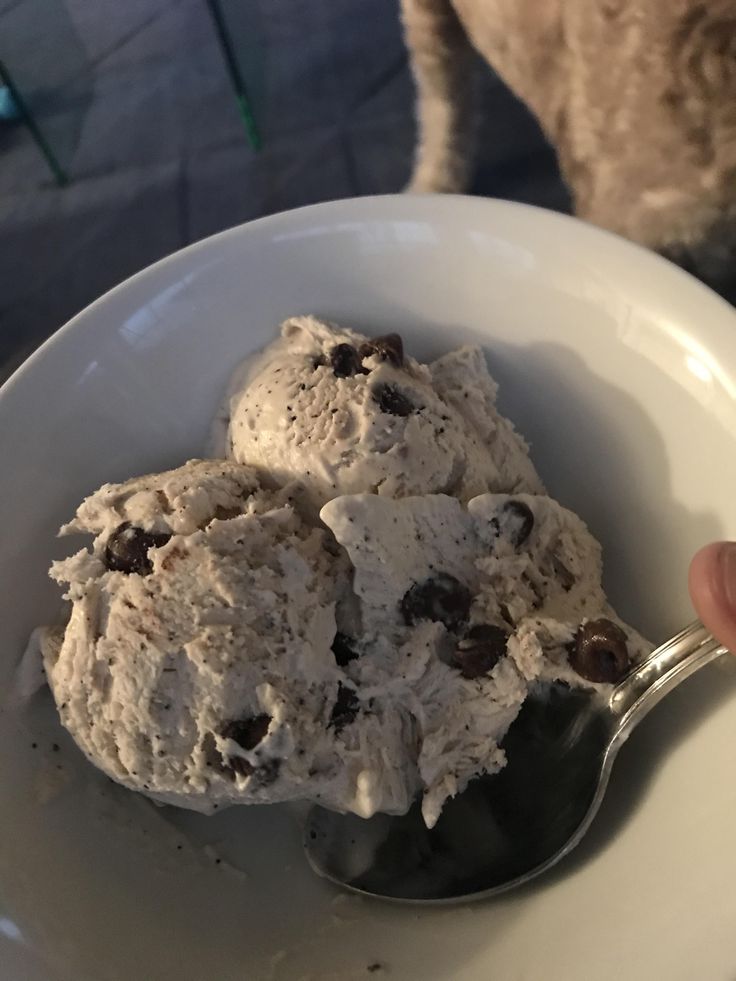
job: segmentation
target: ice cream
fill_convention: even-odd
[[[416,723],[416,762],[426,824],[433,826],[446,799],[462,790],[474,775],[498,771],[506,762],[501,742],[532,687],[559,680],[572,687],[596,688],[620,679],[630,666],[652,648],[633,630],[620,622],[607,603],[602,587],[600,547],[580,519],[546,496],[486,494],[471,500],[467,508],[450,496],[438,495],[392,500],[373,495],[341,496],[323,507],[321,517],[347,551],[354,569],[353,587],[360,604],[360,634],[349,642],[360,655],[346,667],[358,690],[405,707]]]
[[[426,822],[434,824],[447,797],[461,791],[475,774],[496,772],[506,760],[500,744],[532,685],[559,679],[577,687],[615,680],[647,646],[629,627],[621,639],[600,585],[600,549],[578,518],[545,497],[482,494],[467,505],[442,494],[391,500],[375,495],[342,496],[322,508],[322,517],[341,549],[324,530],[305,521],[289,503],[290,489],[263,491],[252,469],[230,461],[193,461],[177,470],[105,486],[85,501],[65,530],[95,535],[92,546],[53,566],[52,576],[66,585],[73,609],[62,641],[45,644],[45,670],[63,722],[88,757],[111,777],[162,802],[208,811],[232,804],[305,799],[368,817],[377,811],[402,814],[419,792]],[[599,623],[606,616],[608,636],[579,659],[580,623]]]
[[[394,334],[372,339],[304,316],[285,321],[279,339],[235,371],[219,424],[228,431],[219,448],[236,460],[255,467],[267,482],[300,481],[313,511],[338,495],[367,492],[392,497],[444,492],[465,501],[485,491],[540,492],[544,489],[529,459],[525,442],[495,407],[497,387],[489,375],[481,349],[463,346],[426,367],[405,354],[400,337]]]
[[[341,810],[361,810],[361,778],[371,786],[371,808],[405,811],[415,787],[405,775],[381,781],[384,752],[400,760],[404,743],[403,718],[363,712],[359,736],[354,738],[349,725],[364,702],[345,676],[333,647],[336,632],[335,607],[346,579],[346,558],[326,543],[326,531],[305,525],[288,503],[288,489],[279,494],[262,491],[252,469],[227,461],[192,461],[180,469],[104,487],[87,499],[65,531],[95,535],[92,547],[53,565],[52,576],[65,585],[73,607],[62,643],[42,643],[46,674],[63,722],[90,760],[116,780],[157,800],[208,812],[227,805],[309,797]]]
[[[175,470],[104,486],[84,501],[64,531],[92,535],[92,544],[51,568],[72,606],[67,627],[34,636],[62,721],[89,759],[114,779],[159,801],[208,812],[233,804],[304,800],[367,817],[377,812],[404,813],[420,795],[425,822],[432,827],[446,802],[478,774],[492,774],[505,766],[504,738],[528,695],[554,683],[604,691],[650,650],[649,645],[610,609],[601,586],[601,549],[580,519],[546,496],[521,438],[496,409],[496,389],[479,348],[463,347],[423,366],[406,355],[397,334],[372,339],[304,317],[286,321],[279,339],[236,371],[221,417],[222,448],[231,458],[192,461]],[[40,674],[29,661],[21,675],[29,691]]]

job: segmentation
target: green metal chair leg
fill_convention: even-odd
[[[69,178],[43,134],[34,117],[13,81],[12,77],[4,64],[0,60],[0,79],[10,94],[11,98],[19,113],[20,119],[25,123],[59,186],[66,186],[69,182]]]
[[[221,46],[227,70],[234,88],[240,112],[250,144],[256,150],[261,148],[262,141],[247,93],[246,86],[239,67],[231,39],[228,33],[224,17],[218,0],[205,0],[212,16],[216,35]]]

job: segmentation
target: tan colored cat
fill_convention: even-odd
[[[476,48],[535,114],[557,151],[563,175],[572,190],[577,215],[679,259],[711,282],[736,277],[736,0],[454,0],[402,0],[405,31],[418,90],[419,141],[410,189],[421,191],[459,191],[465,187],[473,148],[472,48]]]

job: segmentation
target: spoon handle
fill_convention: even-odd
[[[695,621],[678,634],[655,650],[650,657],[635,668],[614,690],[610,698],[609,706],[616,722],[616,734],[621,740],[625,739],[637,723],[671,690],[696,671],[727,651],[712,636],[699,621]]]

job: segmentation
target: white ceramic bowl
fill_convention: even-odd
[[[53,337],[7,384],[0,395],[0,642],[0,680],[6,689],[30,628],[54,615],[60,600],[45,574],[50,559],[68,550],[53,535],[82,497],[102,482],[176,464],[202,450],[208,426],[229,372],[240,357],[270,339],[286,315],[312,312],[370,332],[401,331],[410,350],[423,359],[462,341],[482,341],[501,388],[501,406],[533,444],[533,455],[552,493],[581,513],[604,543],[609,591],[621,613],[657,641],[692,617],[684,586],[688,557],[700,543],[736,532],[736,315],[704,287],[657,257],[574,220],[522,206],[478,199],[385,197],[317,206],[252,223],[197,244],[147,270],[105,296]],[[4,981],[198,981],[395,978],[410,981],[717,979],[733,978],[736,856],[736,679],[721,662],[687,682],[655,710],[621,753],[603,811],[579,851],[536,886],[475,907],[420,911],[345,897],[311,875],[301,857],[298,823],[288,808],[239,809],[210,818],[157,808],[97,776],[60,729],[48,697],[39,696],[25,712],[5,706],[0,717],[0,968]]]

